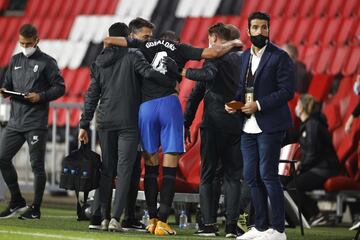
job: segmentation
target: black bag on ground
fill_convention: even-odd
[[[62,164],[62,171],[60,179],[60,186],[58,187],[68,190],[72,190],[84,192],[88,192],[99,187],[100,175],[101,164],[101,160],[100,155],[95,152],[91,151],[89,144],[81,144],[80,148],[71,152],[70,154],[63,159]]]

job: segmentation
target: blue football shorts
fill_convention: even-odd
[[[144,102],[140,105],[139,114],[139,126],[140,138],[142,150],[152,154],[156,153],[161,145],[163,153],[182,153],[185,151],[184,146],[184,137],[183,114],[178,96],[172,95],[168,96],[159,98]]]

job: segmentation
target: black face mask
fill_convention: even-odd
[[[260,34],[259,35],[253,36],[251,34],[250,39],[251,41],[254,46],[260,49],[264,47],[267,43],[269,40],[269,38]]]

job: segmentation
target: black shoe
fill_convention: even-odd
[[[8,206],[5,210],[0,213],[0,219],[3,218],[3,219],[12,217],[13,216],[18,212],[20,211],[20,212],[26,209],[26,204],[24,199],[20,200],[22,201],[12,203],[11,201]]]
[[[101,230],[101,220],[102,222],[101,216],[91,216],[90,221],[90,223],[88,227],[89,230]]]
[[[40,210],[35,208],[33,207],[35,206],[28,206],[26,211],[19,216],[18,218],[24,220],[40,219],[41,215]]]
[[[199,236],[214,237],[219,235],[217,227],[214,225],[204,225],[203,228],[198,228],[200,229],[193,234]]]
[[[226,224],[225,229],[225,237],[228,238],[235,238],[244,234],[244,231],[240,228],[238,227],[236,223],[231,223],[233,224]]]
[[[128,220],[123,220],[121,226],[125,231],[133,230],[134,231],[146,232],[146,226],[138,220],[134,219],[126,219]]]

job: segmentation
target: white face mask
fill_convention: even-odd
[[[298,104],[297,103],[295,110],[295,114],[299,119],[301,114],[302,113],[302,109],[300,109],[300,105]]]
[[[36,47],[27,47],[29,48],[20,47],[23,54],[27,57],[29,57],[36,51]]]
[[[359,92],[359,85],[358,81],[356,81],[353,86],[353,90],[356,95],[360,95]]]

